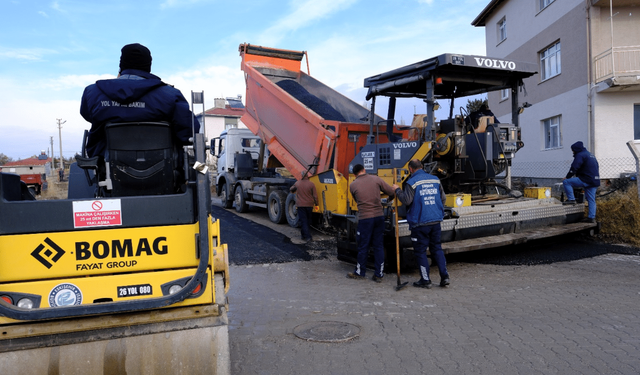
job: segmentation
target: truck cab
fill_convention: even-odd
[[[222,132],[219,137],[213,138],[211,148],[218,160],[217,165],[216,185],[218,185],[220,178],[224,178],[225,174],[234,172],[235,154],[249,154],[254,164],[257,164],[260,153],[260,138],[252,133],[249,129],[231,128]]]
[[[283,223],[288,220],[292,220],[285,215],[285,206],[289,193],[289,188],[295,183],[295,179],[281,175],[270,165],[269,153],[259,137],[253,134],[250,129],[231,128],[222,132],[220,136],[211,140],[210,152],[217,160],[216,191],[222,202],[223,207],[230,208],[235,205],[236,210],[241,213],[248,211],[250,206],[264,208],[268,210],[270,220],[275,223]]]

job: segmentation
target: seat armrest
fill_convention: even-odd
[[[101,157],[100,156],[88,157],[83,157],[76,155],[76,157],[75,157],[78,167],[79,167],[83,169],[98,169],[99,162]]]

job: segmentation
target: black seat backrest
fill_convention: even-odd
[[[36,200],[29,190],[26,184],[21,180],[19,175],[11,173],[0,173],[0,199],[8,201],[13,201]]]
[[[156,195],[161,194],[171,194],[175,192],[175,178],[174,171],[177,163],[171,129],[169,123],[155,122],[138,122],[136,123],[112,123],[106,125],[107,152],[106,161],[109,165],[109,171],[112,181],[113,187],[111,196]]]

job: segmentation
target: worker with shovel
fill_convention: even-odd
[[[354,272],[347,273],[347,277],[353,279],[365,279],[366,263],[370,245],[373,249],[375,268],[374,274],[372,280],[380,284],[384,275],[384,249],[383,244],[384,224],[384,213],[380,197],[380,191],[392,197],[394,189],[378,176],[367,174],[363,164],[357,164],[353,167],[352,171],[356,178],[350,185],[350,191],[357,203],[358,210],[357,241],[358,253],[356,266]]]
[[[420,268],[420,280],[412,284],[416,287],[431,288],[432,282],[429,276],[429,265],[427,255],[427,248],[429,248],[433,258],[438,267],[441,280],[439,285],[444,287],[450,284],[444,253],[441,246],[441,225],[444,215],[444,205],[446,198],[444,190],[438,178],[424,171],[420,160],[414,158],[408,165],[411,176],[404,182],[402,190],[397,184],[393,184],[396,196],[401,203],[407,207],[407,219],[411,232],[411,238],[416,259]]]

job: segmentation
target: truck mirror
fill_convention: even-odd
[[[216,153],[215,142],[217,139],[218,138],[214,138],[210,140],[210,154],[214,156],[214,157],[218,157],[218,155]]]

